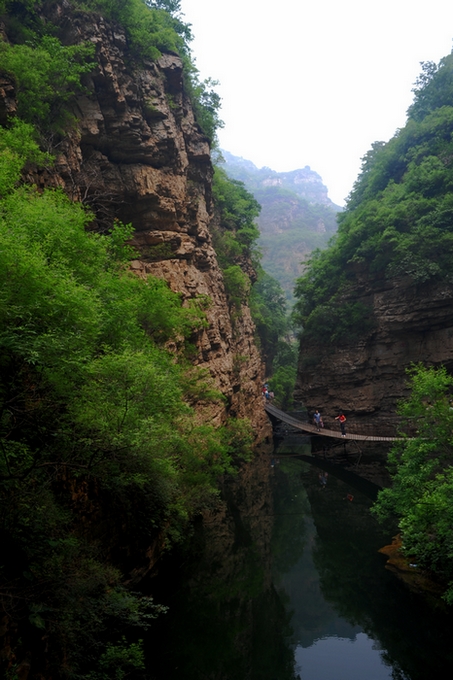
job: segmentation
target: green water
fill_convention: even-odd
[[[225,510],[212,513],[204,523],[199,523],[179,561],[168,562],[167,579],[155,579],[154,596],[171,608],[164,620],[157,621],[146,646],[155,668],[154,680],[179,678],[205,680],[374,680],[395,679],[420,680],[451,677],[453,669],[453,616],[440,603],[412,592],[385,567],[386,559],[377,549],[390,542],[392,536],[383,532],[369,512],[372,500],[362,491],[360,479],[343,481],[330,472],[325,485],[320,478],[320,469],[296,458],[282,456],[253,463],[242,476],[224,486]],[[299,450],[310,455],[310,446]]]

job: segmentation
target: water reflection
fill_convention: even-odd
[[[440,603],[426,600],[422,595],[412,592],[384,568],[385,558],[376,551],[389,540],[369,512],[371,500],[356,488],[330,475],[327,487],[320,490],[317,470],[307,464],[292,460],[284,463],[286,469],[280,469],[279,474],[296,477],[298,470],[300,480],[309,500],[311,519],[306,520],[306,530],[311,536],[311,556],[305,552],[296,568],[280,576],[282,587],[289,593],[294,612],[291,622],[294,630],[293,643],[296,647],[296,660],[300,665],[304,657],[303,650],[314,646],[318,648],[320,638],[336,638],[335,646],[337,666],[357,656],[357,632],[376,642],[360,648],[360,664],[364,663],[364,650],[368,649],[369,673],[358,672],[359,662],[352,664],[347,680],[388,677],[411,680],[425,680],[429,677],[450,677],[453,669],[453,656],[450,642],[453,631],[453,617]],[[294,584],[311,579],[307,572],[312,573],[313,588],[311,594],[301,592],[298,584],[294,593]],[[319,664],[315,676],[316,680],[332,680],[332,675],[327,668],[324,676]],[[313,606],[307,615],[306,607],[311,598]],[[310,680],[306,669],[300,676],[305,680]],[[349,626],[349,632],[342,632],[342,626]],[[305,654],[308,662],[314,650]],[[351,648],[349,640],[356,641]],[[383,666],[376,671],[376,664]]]
[[[224,506],[198,526],[181,556],[177,571],[170,572],[174,559],[161,568],[167,579],[155,579],[152,591],[156,600],[170,606],[169,614],[157,622],[145,644],[154,673],[153,680],[171,680],[175,678],[189,680],[294,680],[294,655],[288,640],[291,634],[289,623],[290,616],[283,599],[274,586],[271,573],[272,557],[272,535],[274,516],[270,478],[273,473],[269,457],[263,457],[245,468],[240,478],[229,480],[223,489]],[[281,555],[291,553],[291,543],[280,537]]]
[[[161,568],[166,578],[153,579],[152,591],[157,601],[170,605],[169,615],[157,622],[146,644],[154,670],[153,680],[193,679],[206,680],[344,680],[425,680],[430,677],[450,677],[453,666],[451,646],[453,616],[440,605],[412,592],[385,569],[385,557],[376,551],[389,540],[369,512],[371,500],[352,476],[339,479],[330,471],[324,483],[319,477],[320,469],[294,457],[285,457],[280,447],[280,460],[263,457],[248,466],[237,480],[230,480],[223,490],[224,506],[199,524],[180,557]],[[299,452],[309,456],[309,444]]]
[[[391,672],[373,640],[366,635],[360,621],[342,616],[335,605],[325,597],[322,579],[324,567],[323,560],[322,545],[312,513],[311,506],[316,505],[320,514],[336,533],[342,536],[357,508],[362,508],[363,498],[357,500],[357,490],[352,489],[331,475],[327,479],[320,477],[318,471],[295,459],[282,461],[274,482],[276,496],[281,497],[280,486],[286,486],[288,478],[292,480],[300,495],[305,496],[307,510],[303,518],[304,526],[305,546],[290,569],[279,570],[275,574],[275,581],[286,595],[292,609],[292,629],[291,643],[295,650],[296,670],[304,680],[347,680],[360,680],[364,677],[379,680],[392,677]],[[338,554],[333,557],[333,571],[338,574],[337,582],[340,589],[344,578],[351,568],[345,569]],[[354,543],[349,541],[340,549],[352,560],[357,560]],[[357,565],[351,571],[357,571]]]
[[[392,669],[383,664],[383,660],[376,642],[363,633],[358,633],[352,640],[339,637],[330,637],[317,641],[307,649],[298,647],[295,654],[296,666],[300,673],[300,677],[304,680],[318,680],[325,678],[331,680],[349,680],[356,678],[371,680],[387,680],[393,677]]]

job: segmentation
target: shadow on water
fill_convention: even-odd
[[[200,521],[179,555],[172,556],[149,586],[157,602],[169,605],[169,613],[157,620],[145,644],[154,669],[153,680],[178,678],[204,680],[294,680],[299,676],[305,680],[360,680],[386,677],[403,680],[451,677],[453,617],[441,604],[411,591],[384,567],[386,559],[377,549],[390,542],[391,534],[384,534],[369,510],[377,486],[312,454],[308,438],[299,439],[296,454],[290,440],[280,447],[272,463],[264,456],[245,467],[243,473],[223,487],[223,506]],[[380,675],[358,665],[345,675],[324,673],[319,664],[310,677],[307,655],[327,640],[334,641],[334,661],[338,671],[343,660],[351,662],[351,651],[370,638],[363,663],[378,663]],[[327,484],[320,480],[325,471]]]

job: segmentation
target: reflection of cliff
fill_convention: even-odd
[[[153,579],[151,583],[155,599],[170,605],[169,613],[159,621],[159,629],[151,632],[152,662],[156,668],[153,680],[170,680],[183,677],[188,680],[233,680],[293,680],[293,655],[285,640],[289,632],[288,617],[283,604],[272,583],[271,574],[271,538],[273,523],[273,511],[269,480],[270,471],[269,458],[265,457],[245,466],[240,477],[229,482],[223,489],[224,504],[221,510],[206,514],[190,541],[189,556],[186,552],[177,573],[169,576],[168,581]]]
[[[273,546],[275,582],[287,601],[287,606],[291,613],[292,641],[294,645],[311,646],[315,640],[327,635],[334,635],[353,638],[358,629],[351,626],[341,619],[333,607],[326,602],[321,592],[318,573],[314,564],[312,553],[316,537],[316,529],[311,518],[310,504],[306,489],[301,485],[301,470],[305,470],[306,466],[296,459],[282,459],[274,479],[275,511],[276,515],[274,530]],[[310,483],[315,485],[314,493],[324,493],[319,484],[318,477],[319,469],[314,469],[310,475]]]
[[[384,567],[385,561],[377,551],[387,538],[382,535],[375,521],[369,514],[370,501],[359,493],[353,491],[354,499],[351,503],[344,499],[347,489],[344,484],[331,478],[325,491],[319,492],[316,481],[317,473],[312,469],[304,477],[304,485],[307,491],[318,536],[313,553],[315,563],[320,575],[320,583],[323,595],[339,615],[343,617],[353,625],[360,625],[369,636],[379,641],[385,652],[384,657],[394,667],[395,677],[406,677],[412,680],[425,680],[430,677],[448,677],[453,666],[453,655],[450,642],[453,623],[450,617],[442,607],[434,607],[417,595],[408,590]],[[398,675],[401,670],[406,675]]]

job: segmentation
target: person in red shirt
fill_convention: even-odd
[[[336,418],[335,416],[335,420],[339,420],[341,431],[342,436],[344,437],[346,436],[346,432],[345,427],[346,417],[343,413],[342,410]]]

